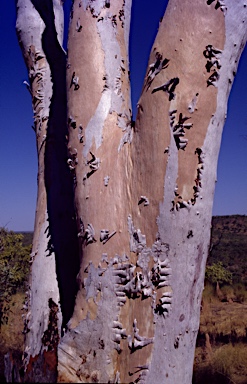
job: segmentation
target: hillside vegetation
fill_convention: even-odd
[[[242,283],[247,285],[247,216],[237,215],[232,215],[230,216],[216,216],[212,218],[211,243],[209,255],[207,262],[208,266],[221,261],[224,267],[232,273],[233,283]]]
[[[247,237],[247,216],[233,215],[231,216],[217,216],[212,218],[211,242],[206,271],[205,287],[203,294],[200,324],[195,355],[193,384],[247,384]],[[29,269],[31,247],[33,232],[14,233],[1,227],[0,232],[0,321],[0,382],[4,382],[4,354],[11,351],[14,356],[21,356],[24,340],[22,314]]]
[[[197,346],[195,354],[193,384],[247,384],[247,216],[234,215],[212,217],[211,245],[207,262],[205,285],[202,301],[200,324],[197,340]]]

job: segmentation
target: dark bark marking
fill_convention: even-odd
[[[68,119],[68,122],[69,126],[70,126],[74,129],[76,129],[76,121],[71,115]]]
[[[135,372],[128,372],[129,376],[132,376],[136,374],[137,373],[141,372],[141,373],[138,377],[134,382],[135,383],[137,383],[141,381],[142,378],[143,380],[145,375],[146,376],[149,370],[149,365],[147,364],[143,364],[145,365],[138,365],[136,368],[135,366],[136,370]],[[144,371],[146,372],[143,372]]]
[[[111,18],[113,28],[116,28],[117,26],[117,15],[113,15]]]
[[[42,382],[57,383],[57,367],[58,361],[57,350],[57,346],[59,342],[58,317],[57,315],[59,310],[58,306],[51,298],[47,301],[50,309],[48,324],[48,328],[44,333],[41,340],[43,345],[47,350],[41,350],[39,354],[34,357],[30,356],[25,371],[23,374],[23,380],[20,381],[29,383],[34,382]],[[23,355],[25,365],[25,360],[28,356],[25,351]],[[22,367],[24,372],[24,366]]]
[[[78,163],[77,153],[77,149],[76,148],[72,149],[71,147],[68,148],[69,156],[70,156],[67,161],[68,166],[71,171],[74,171],[76,166]]]
[[[169,101],[175,99],[175,94],[174,92],[176,87],[179,83],[179,78],[176,77],[171,79],[164,84],[160,86],[155,88],[152,90],[152,94],[156,92],[161,90],[167,93],[168,93],[169,97]]]
[[[106,0],[105,2],[105,6],[106,8],[110,8],[110,0]]]
[[[177,123],[174,125],[175,116],[174,115],[177,111],[178,110],[174,110],[169,112],[170,122],[170,126],[172,130],[173,136],[178,150],[180,149],[185,150],[186,147],[188,143],[188,139],[184,138],[185,134],[185,129],[189,129],[194,125],[191,123],[185,123],[190,117],[183,116],[181,112],[179,115],[179,118]]]
[[[145,196],[140,196],[140,200],[138,201],[138,205],[142,204],[143,202],[144,204],[144,206],[148,206],[149,205],[149,201],[147,197]]]
[[[227,8],[223,0],[216,0],[216,1],[215,8],[216,10],[220,8],[223,13],[225,14],[227,10]],[[215,0],[207,0],[207,4],[210,5],[215,1]]]
[[[87,161],[86,165],[89,165],[90,168],[95,171],[99,168],[100,159],[99,158],[95,158],[97,157],[91,152],[90,153],[92,158],[91,159]]]
[[[104,245],[107,241],[109,241],[111,237],[113,237],[116,233],[116,231],[114,231],[111,233],[108,232],[110,231],[106,229],[102,229],[104,230],[101,230],[100,237],[100,243],[101,241]]]
[[[103,92],[110,88],[108,82],[108,78],[107,74],[105,74],[102,79],[104,80],[102,81],[105,81],[103,88],[103,91],[101,92]]]
[[[223,51],[213,47],[210,43],[203,52],[204,57],[208,60],[205,66],[208,73],[209,72],[213,69],[213,72],[207,80],[207,86],[214,85],[212,86],[217,86],[217,82],[219,78],[219,74],[218,71],[221,67],[220,61],[220,57]]]
[[[188,239],[193,237],[193,231],[191,230],[189,230],[187,236]]]
[[[203,160],[204,155],[202,149],[200,148],[196,148],[195,153],[198,157],[198,161],[197,174],[195,181],[195,186],[193,187],[194,191],[194,194],[192,199],[191,200],[192,205],[194,205],[196,203],[196,199],[199,197],[201,188],[202,188],[201,180],[202,176],[202,172],[204,168],[204,158]]]
[[[58,318],[57,314],[59,310],[58,305],[50,298],[48,302],[50,310],[47,330],[45,331],[42,337],[42,342],[44,346],[48,348],[48,351],[55,350],[59,342],[59,333],[57,324],[58,322]]]
[[[214,71],[207,80],[207,87],[211,85],[216,86],[217,86],[217,82],[219,78],[219,75],[217,71],[215,69]]]
[[[149,70],[146,77],[144,88],[146,88],[146,92],[149,89],[156,75],[157,76],[160,72],[160,71],[168,67],[169,61],[171,60],[164,58],[166,59],[163,59],[163,55],[158,52],[156,52],[155,57],[155,62],[149,65]]]
[[[88,5],[86,9],[88,10],[89,9],[91,14],[93,18],[97,18],[98,16],[98,14],[96,13],[94,8],[90,5]]]
[[[30,85],[26,80],[24,83],[29,91],[32,97],[32,102],[34,113],[34,126],[32,127],[36,134],[38,140],[37,145],[39,154],[46,141],[46,133],[41,139],[41,129],[43,124],[49,117],[44,115],[44,78],[46,70],[44,64],[45,58],[40,51],[35,50],[35,48],[32,44],[28,49],[26,61],[29,68],[29,77]],[[36,91],[34,92],[35,87]]]
[[[104,341],[105,340],[101,339],[99,341],[99,349],[104,349],[105,347]]]
[[[80,23],[80,19],[78,19],[76,25],[76,30],[77,32],[81,32],[82,28],[82,25]]]
[[[204,155],[201,148],[196,148],[195,153],[198,157],[198,161],[197,174],[195,181],[195,185],[193,187],[194,192],[193,193],[193,198],[192,196],[191,200],[185,201],[182,198],[177,192],[178,188],[177,185],[174,191],[176,198],[178,198],[178,201],[173,200],[172,202],[173,206],[171,209],[172,212],[175,208],[177,211],[182,208],[186,208],[188,209],[193,205],[195,205],[197,199],[200,195],[200,193],[202,186],[201,180],[202,178],[202,172],[204,168]],[[188,233],[188,234],[187,238],[191,237],[191,233]]]
[[[179,336],[177,336],[174,342],[174,347],[176,350],[179,346]]]
[[[80,124],[78,128],[78,138],[80,143],[83,143],[84,141],[84,136],[82,132],[83,132],[83,128],[81,124]]]
[[[218,69],[222,68],[221,67],[220,60],[219,56],[222,54],[222,50],[215,48],[210,44],[208,45],[207,45],[205,50],[203,52],[204,57],[208,59],[206,64],[205,66],[207,70],[207,72],[209,72],[213,65],[214,66]]]
[[[80,87],[79,82],[78,84],[79,80],[79,77],[77,76],[75,76],[75,72],[73,72],[71,81],[70,85],[70,89],[73,85],[74,86],[74,90],[78,90]]]
[[[101,159],[97,158],[96,157],[90,150],[90,153],[92,157],[90,160],[87,160],[86,165],[88,165],[89,166],[91,170],[84,175],[83,179],[83,183],[85,183],[86,179],[87,179],[93,175],[99,168],[100,160]]]
[[[125,21],[124,9],[121,9],[119,12],[119,17],[118,15],[120,22],[121,20],[121,27],[124,28],[124,19]]]
[[[170,292],[165,292],[159,300],[159,304],[157,304],[155,309],[154,311],[160,315],[163,315],[165,318],[168,313],[171,307],[172,301],[172,293]]]

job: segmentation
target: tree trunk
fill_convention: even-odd
[[[147,73],[138,107],[137,120],[135,126],[131,119],[128,72],[128,42],[131,0],[74,0],[69,35],[67,71],[68,121],[69,136],[67,164],[73,179],[77,226],[81,261],[76,302],[68,327],[58,346],[58,382],[90,382],[191,383],[196,338],[199,325],[201,296],[204,283],[205,265],[208,253],[212,209],[217,163],[228,98],[240,55],[246,42],[246,6],[243,0],[208,1],[170,0],[151,52]],[[27,355],[33,357],[49,346],[42,346],[43,337],[34,326],[38,348]],[[37,305],[48,300],[50,295],[37,298]],[[38,285],[36,274],[32,281],[32,290]],[[31,301],[31,314],[36,309]],[[43,335],[46,329],[41,319]],[[47,157],[47,168],[52,158]],[[54,229],[58,219],[54,216]],[[52,299],[53,308],[58,301]],[[33,342],[29,337],[27,347]]]
[[[130,147],[132,132],[129,81],[128,45],[131,1],[116,0],[111,2],[99,1],[74,1],[70,26],[68,45],[67,85],[68,91],[69,156],[68,164],[74,178],[78,231],[81,247],[81,266],[78,278],[79,290],[73,315],[69,323],[69,330],[59,346],[59,362],[58,369],[60,381],[66,381],[113,382],[120,371],[119,354],[121,350],[119,338],[126,339],[127,335],[119,328],[126,317],[120,309],[126,300],[124,292],[116,294],[117,268],[126,268],[136,258],[129,253],[129,238],[127,218],[131,211],[131,199],[129,187],[129,180],[131,172]]]
[[[27,310],[24,329],[26,337],[24,357],[25,375],[24,381],[45,382],[57,382],[57,347],[61,332],[62,324],[66,324],[72,314],[76,289],[76,276],[79,267],[78,246],[74,216],[72,180],[67,167],[67,157],[66,136],[67,132],[65,71],[66,65],[66,58],[61,46],[63,38],[63,9],[60,0],[46,1],[40,6],[36,0],[17,0],[17,20],[16,27],[20,44],[29,74],[30,85],[28,85],[32,98],[38,157],[38,191],[33,244],[31,256],[31,273],[25,306]]]

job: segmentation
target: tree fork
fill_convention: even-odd
[[[90,73],[85,65],[77,68],[72,60],[74,52],[81,52],[78,44],[71,49],[69,83],[70,90],[69,107],[71,111],[70,146],[74,160],[72,169],[76,176],[76,203],[78,215],[78,227],[82,242],[83,258],[81,273],[81,289],[77,297],[77,306],[70,324],[70,330],[60,345],[61,362],[67,344],[76,354],[81,348],[78,343],[71,342],[72,336],[76,333],[86,357],[75,372],[80,380],[90,381],[90,374],[96,373],[99,381],[105,380],[105,370],[113,363],[115,378],[112,373],[107,380],[158,382],[162,379],[168,383],[181,382],[191,383],[195,344],[199,323],[201,297],[210,236],[210,229],[217,160],[228,95],[233,76],[228,74],[235,71],[242,44],[237,44],[239,50],[232,62],[228,59],[232,36],[228,28],[235,20],[235,10],[231,4],[216,6],[206,1],[190,2],[170,1],[152,50],[143,91],[138,104],[138,114],[132,141],[125,160],[128,172],[126,181],[124,172],[119,172],[117,183],[121,177],[128,183],[127,191],[120,201],[116,192],[110,198],[112,219],[108,221],[108,203],[102,177],[109,176],[109,186],[117,180],[108,172],[103,172],[106,153],[110,157],[105,137],[105,130],[98,114],[101,96],[94,102],[96,114],[92,116],[87,108],[79,114],[76,109],[80,104],[82,91],[87,95],[84,99],[91,107],[98,91],[92,92],[80,70]],[[98,26],[106,22],[107,15],[90,2],[86,3],[84,16],[79,11],[79,3],[75,2],[70,32],[76,40],[81,31],[80,24],[92,33],[94,26],[88,27],[87,22],[96,24],[94,45],[98,52],[90,59],[85,43],[83,54],[92,69],[94,60],[102,61],[102,36]],[[117,219],[128,224],[128,230],[110,226],[116,216],[114,205],[124,207],[126,211],[118,211]],[[115,356],[100,350],[100,345],[110,344],[109,338],[113,341],[111,348],[119,353]],[[240,28],[234,32],[236,41],[246,40],[245,30]],[[96,329],[94,341],[89,344],[84,329]],[[103,92],[107,92],[109,85],[106,74],[102,70]],[[119,238],[130,242],[130,248],[121,249]],[[116,300],[121,309],[117,314],[113,304]],[[237,9],[245,17],[244,3]],[[100,89],[100,78],[92,85]],[[114,169],[119,161],[114,153]],[[107,242],[111,231],[117,233]],[[89,350],[94,351],[97,356],[90,356]],[[84,139],[77,135],[83,132]],[[100,206],[100,217],[96,209]],[[114,239],[118,243],[115,251]],[[88,37],[87,44],[93,45]],[[110,303],[105,301],[108,294]],[[121,256],[123,251],[127,259]],[[111,143],[115,136],[111,135]]]
[[[204,282],[205,266],[208,252],[213,199],[218,155],[227,107],[227,101],[240,56],[246,42],[246,6],[244,1],[212,1],[170,0],[152,49],[142,93],[138,105],[138,113],[135,128],[131,118],[128,76],[128,39],[131,1],[75,0],[71,16],[68,50],[67,77],[69,141],[68,146],[69,157],[67,162],[73,178],[78,238],[80,242],[81,264],[78,278],[79,288],[73,313],[67,329],[58,346],[58,382],[92,382],[191,383],[196,338],[199,325],[201,296]],[[45,330],[38,337],[44,341]]]

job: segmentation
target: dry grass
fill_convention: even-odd
[[[225,303],[211,304],[205,303],[202,310],[201,314],[200,327],[200,333],[204,334],[208,333],[213,340],[217,342],[217,338],[222,337],[228,337],[230,342],[230,340],[235,341],[240,340],[246,337],[247,317],[247,304],[231,303],[223,302]]]
[[[24,338],[22,333],[23,327],[22,312],[23,314],[22,308],[24,301],[25,295],[22,293],[18,293],[13,296],[10,305],[11,309],[9,315],[8,324],[1,326],[0,337],[0,345],[1,351],[4,347],[6,348],[19,349],[22,347]]]
[[[247,345],[243,343],[239,343],[235,345],[229,344],[223,345],[218,348],[214,348],[213,354],[211,360],[204,360],[203,348],[198,348],[196,352],[196,357],[195,361],[194,370],[193,384],[247,384]]]
[[[235,345],[230,344],[224,345],[215,351],[211,364],[213,369],[218,372],[225,376],[229,377],[234,382],[239,382],[239,379],[243,381],[243,377],[246,377],[245,382],[247,382],[247,344],[239,343]]]
[[[239,287],[232,287],[228,286],[221,288],[223,294],[230,302],[222,302],[217,298],[214,287],[207,285],[204,290],[200,322],[200,327],[195,355],[193,384],[247,384],[247,303],[245,299],[246,292],[240,283]],[[231,302],[238,295],[243,298],[238,302]],[[205,341],[206,337],[209,338],[211,345],[206,345]]]
[[[1,326],[0,335],[0,382],[6,382],[3,375],[4,369],[4,356],[7,352],[12,351],[16,352],[20,355],[23,351],[24,337],[22,333],[23,327],[22,312],[23,314],[22,308],[24,300],[25,295],[22,293],[18,293],[13,296],[10,304],[11,310],[9,314],[8,324]]]
[[[202,335],[209,334],[211,342],[230,342],[243,341],[246,339],[247,319],[247,302],[243,301],[242,303],[236,302],[232,302],[232,298],[236,296],[237,291],[243,299],[246,291],[243,292],[243,285],[235,288],[228,286],[222,287],[221,290],[225,296],[229,298],[229,302],[220,302],[216,295],[214,286],[206,285],[203,294],[202,306],[200,322],[200,334]]]

